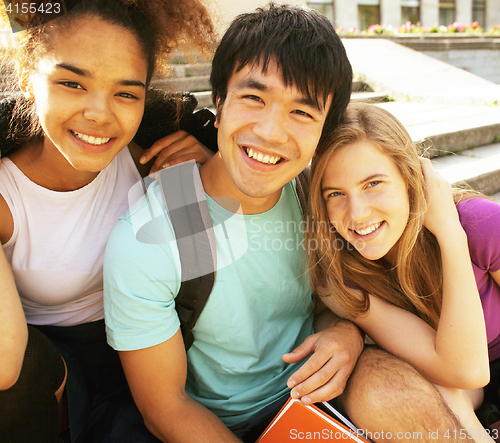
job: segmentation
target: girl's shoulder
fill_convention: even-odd
[[[500,268],[500,204],[486,198],[479,197],[466,200],[457,204],[457,208],[462,226],[467,236],[468,244],[472,262],[480,268],[487,270]]]
[[[470,228],[481,229],[500,228],[499,224],[500,218],[500,204],[497,203],[487,198],[481,197],[477,197],[462,201],[457,204],[457,210],[459,214],[460,221],[465,230],[470,227]]]

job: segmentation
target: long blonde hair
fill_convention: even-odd
[[[308,259],[313,290],[320,296],[334,296],[343,310],[352,318],[361,315],[369,309],[369,293],[397,306],[416,314],[434,328],[438,325],[442,299],[442,268],[440,250],[437,240],[423,225],[423,215],[426,210],[425,185],[416,146],[403,126],[392,114],[377,106],[359,103],[350,104],[339,127],[318,146],[318,155],[313,161],[311,172],[307,244],[317,246],[308,248]],[[341,149],[361,140],[369,141],[394,160],[407,186],[410,212],[406,227],[398,242],[396,265],[391,266],[382,259],[374,261],[365,258],[336,232],[330,224],[322,191],[322,178],[330,158]],[[353,294],[353,287],[361,290],[362,297]]]

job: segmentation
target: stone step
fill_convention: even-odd
[[[198,101],[198,108],[203,108],[208,107],[208,108],[212,107],[213,103],[212,102],[212,95],[211,91],[202,91],[200,92],[194,92],[194,94]]]
[[[500,140],[500,107],[494,106],[452,105],[417,103],[387,102],[378,105],[395,115],[404,125],[415,142],[427,139],[431,141],[434,148],[430,150],[429,155],[436,156],[448,152],[457,152],[476,147],[494,143]]]
[[[491,197],[489,198],[492,198],[492,200],[500,204],[500,192],[498,192],[489,196]]]
[[[382,93],[372,92],[352,92],[351,97],[351,101],[354,102],[378,103],[382,103],[388,100],[386,95]]]
[[[152,85],[158,88],[171,91],[188,91],[193,92],[210,90],[209,75],[202,75],[200,76],[184,77],[178,78],[174,78],[156,79],[152,81]]]
[[[211,72],[211,63],[200,63],[196,64],[170,64],[171,74],[172,77],[180,78],[196,76],[209,76]]]
[[[393,100],[457,105],[473,105],[496,104],[500,103],[500,86],[465,71],[421,53],[384,39],[353,39],[343,39],[346,51],[357,79],[369,85],[374,91],[383,92]]]
[[[489,195],[495,195],[495,199],[500,202],[500,143],[492,144],[464,151],[460,153],[455,153],[439,157],[432,160],[434,167],[451,183],[457,183],[463,181],[467,183],[475,189]]]

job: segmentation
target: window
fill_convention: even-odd
[[[447,26],[451,24],[455,21],[455,1],[443,0],[439,0],[439,21],[440,25]]]
[[[333,0],[315,0],[307,3],[308,7],[309,7],[318,11],[323,15],[329,19],[333,23],[335,23]]]
[[[359,29],[365,30],[371,25],[380,24],[380,13],[378,4],[374,5],[368,4],[358,4],[358,15]]]
[[[401,13],[402,25],[408,21],[414,24],[420,23],[420,0],[401,0]]]
[[[484,28],[486,26],[485,9],[485,0],[473,0],[472,13],[472,22],[476,21],[478,22],[480,26]]]

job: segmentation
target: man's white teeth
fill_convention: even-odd
[[[108,143],[111,138],[98,138],[84,134],[73,131],[72,132],[75,136],[77,138],[89,144],[96,145],[101,145],[107,143]]]
[[[359,235],[367,235],[379,228],[382,223],[383,222],[379,222],[379,223],[373,225],[365,229],[359,230],[355,230],[355,232]]]
[[[260,162],[268,164],[275,164],[282,158],[280,157],[276,156],[263,155],[262,153],[258,153],[254,152],[251,148],[248,148],[246,152],[249,157],[254,159]]]

